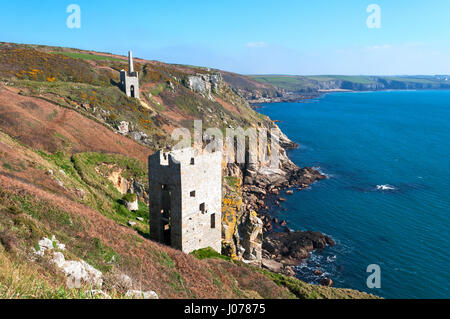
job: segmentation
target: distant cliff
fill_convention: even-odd
[[[255,103],[293,101],[298,100],[315,97],[326,91],[367,91],[390,90],[411,90],[434,89],[450,89],[450,76],[445,75],[427,76],[341,76],[337,75],[307,76],[277,75],[254,75],[244,76],[231,73],[224,73],[224,80],[228,82],[235,92],[245,98],[249,103]]]

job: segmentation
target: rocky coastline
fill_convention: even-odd
[[[281,150],[281,167],[279,171],[267,169],[261,169],[257,172],[246,169],[242,191],[244,211],[255,211],[262,225],[261,266],[272,271],[290,276],[295,276],[295,269],[303,260],[307,259],[312,251],[336,245],[333,239],[319,232],[291,230],[285,220],[279,220],[271,214],[274,205],[279,206],[291,195],[295,192],[304,190],[314,183],[328,177],[313,167],[300,168],[291,161],[286,154],[286,150],[297,148],[297,144],[291,141],[280,131],[281,137],[280,142]],[[332,286],[332,279],[323,277],[321,283],[327,286]]]
[[[248,99],[247,98],[247,102],[254,108],[258,108],[258,104],[269,103],[295,102],[310,99],[316,98],[322,95],[322,92],[313,92],[301,93],[287,92],[289,93],[284,93],[277,96],[255,96]]]

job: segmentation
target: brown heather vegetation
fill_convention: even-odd
[[[106,177],[111,167],[119,167],[125,176],[146,183],[147,156],[168,143],[171,129],[182,126],[192,127],[192,119],[203,119],[206,126],[224,127],[228,125],[248,126],[271,121],[250,109],[247,104],[228,87],[214,94],[215,102],[185,88],[188,75],[212,73],[206,69],[137,59],[136,69],[140,72],[142,104],[125,96],[117,86],[120,70],[127,67],[125,58],[104,53],[87,52],[73,49],[0,43],[0,298],[92,298],[87,287],[73,291],[65,287],[65,279],[46,258],[30,259],[32,249],[42,237],[55,235],[66,246],[65,257],[72,260],[83,259],[104,273],[107,278],[120,271],[132,277],[136,289],[153,290],[162,298],[364,298],[369,296],[350,291],[308,285],[297,280],[250,267],[206,250],[189,255],[148,240],[148,206],[140,202],[138,212],[129,212],[121,202],[122,196]],[[133,130],[146,132],[153,145],[145,146],[117,133],[114,128],[121,121],[128,121]],[[225,211],[229,216],[239,203],[239,189],[234,196],[225,199]],[[142,216],[145,220],[132,227],[127,225],[127,220],[135,220]],[[123,298],[123,291],[108,291],[114,297]],[[230,187],[237,185],[237,181],[229,179]]]

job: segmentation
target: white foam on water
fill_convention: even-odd
[[[386,191],[391,190],[396,190],[396,188],[395,187],[388,184],[385,184],[381,185],[377,185],[376,188],[378,190]]]

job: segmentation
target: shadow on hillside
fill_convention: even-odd
[[[110,79],[110,83],[112,86],[116,86],[116,87],[120,88],[120,82],[118,82],[112,79]]]
[[[145,232],[141,230],[137,229],[136,232],[137,230],[138,234],[147,239],[151,239],[150,236],[151,235],[147,232]]]

